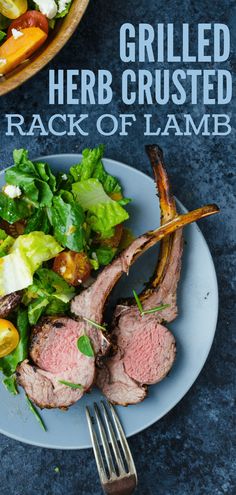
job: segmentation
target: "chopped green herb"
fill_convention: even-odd
[[[54,469],[55,474],[56,473],[60,473],[60,469],[57,465]]]
[[[36,408],[26,394],[26,400],[28,404],[30,410],[34,415],[39,423],[42,429],[46,432],[47,430],[45,425],[41,417]]]
[[[143,308],[140,300],[135,290],[133,290],[133,294],[137,305],[141,315],[143,314]]]
[[[145,310],[142,312],[142,316],[143,315],[154,313],[158,311],[160,311],[168,307],[170,307],[170,305],[168,304],[164,304],[166,305],[161,305],[157,307],[147,310]]]
[[[84,335],[80,337],[77,342],[77,346],[80,352],[85,355],[89,357],[94,357],[94,351],[90,340],[88,336]]]
[[[83,389],[83,386],[81,384],[77,384],[70,382],[62,380],[59,380],[59,384],[60,383],[69,387],[73,389]]]
[[[104,331],[108,330],[106,328],[106,327],[101,325],[97,323],[93,320],[89,319],[85,317],[83,317],[83,321],[84,320],[89,323],[93,326]]]
[[[141,302],[135,290],[133,290],[133,294],[137,305],[140,312],[140,315],[143,316],[147,314],[151,314],[164,309],[168,307],[170,307],[170,305],[168,304],[161,305],[150,309],[146,310],[143,309]]]

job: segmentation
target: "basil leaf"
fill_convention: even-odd
[[[89,357],[94,357],[94,353],[93,348],[91,344],[91,342],[88,336],[84,335],[80,337],[77,342],[77,346],[80,352],[85,355]]]
[[[83,387],[81,384],[77,384],[70,382],[62,380],[58,380],[59,382],[60,383],[65,385],[73,389],[81,389],[82,391]]]

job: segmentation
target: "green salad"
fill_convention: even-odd
[[[4,383],[11,393],[16,393],[14,373],[18,364],[28,356],[28,338],[30,326],[36,324],[42,315],[68,314],[70,300],[86,285],[97,270],[110,263],[124,242],[124,234],[123,223],[130,217],[125,207],[131,200],[123,197],[121,185],[117,179],[106,171],[102,162],[105,147],[101,145],[93,149],[85,149],[82,154],[82,160],[68,169],[65,162],[65,172],[55,175],[46,162],[31,162],[26,149],[15,150],[13,154],[14,165],[5,172],[5,184],[0,193],[0,304],[20,293],[20,304],[14,306],[7,317],[10,324],[14,325],[19,335],[17,346],[12,351],[3,330],[6,320],[0,320],[0,369],[5,375]]]

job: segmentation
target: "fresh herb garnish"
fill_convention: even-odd
[[[84,335],[80,337],[77,342],[77,346],[80,352],[85,355],[89,357],[94,357],[94,351],[90,340],[88,336]]]
[[[161,305],[147,310],[144,310],[140,300],[135,290],[133,290],[133,294],[137,305],[140,312],[140,315],[143,316],[147,314],[151,314],[162,310],[168,308],[166,307],[170,307],[170,305],[168,304]]]
[[[77,384],[70,382],[62,380],[59,380],[59,384],[60,383],[69,387],[73,389],[83,389],[83,386],[81,384]]]
[[[56,473],[60,473],[60,469],[57,465],[54,469],[55,474]]]
[[[164,304],[166,305],[161,305],[148,310],[144,310],[142,314],[144,315],[154,313],[162,310],[168,307],[170,307],[170,305],[168,304]]]
[[[133,290],[133,294],[137,305],[141,315],[143,314],[143,308],[140,300],[135,290]]]
[[[97,323],[93,320],[87,318],[83,316],[82,318],[84,318],[82,319],[89,323],[93,326],[104,331],[108,330],[106,328],[106,327],[101,325]]]
[[[30,410],[34,415],[39,423],[42,429],[46,432],[47,430],[45,425],[40,415],[35,407],[27,395],[25,396],[28,404]]]

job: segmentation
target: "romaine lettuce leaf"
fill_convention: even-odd
[[[114,177],[107,173],[105,169],[101,160],[103,156],[105,147],[101,145],[96,148],[92,149],[85,149],[82,153],[83,157],[81,163],[71,167],[70,172],[75,182],[79,181],[83,181],[92,178],[98,179],[103,186],[105,192],[109,194],[121,192],[121,187],[118,180]]]
[[[28,313],[30,324],[36,324],[39,318],[44,314],[52,315],[59,314],[65,314],[69,309],[69,301],[75,296],[75,289],[68,284],[63,278],[52,270],[44,268],[39,268],[34,276],[34,283],[25,291],[22,302],[28,306]]]
[[[69,203],[65,202],[62,197],[54,197],[53,206],[50,212],[51,220],[53,226],[53,230],[55,238],[65,247],[78,252],[83,251],[86,243],[84,230],[83,228],[83,224],[85,220],[85,216],[81,207],[81,206],[74,201]]]
[[[11,249],[11,253],[14,253],[15,250],[19,250],[23,258],[25,258],[28,265],[30,266],[32,274],[39,268],[44,261],[47,261],[54,257],[63,250],[63,249],[54,238],[53,236],[44,234],[43,232],[36,232],[24,235],[20,235],[15,241]]]
[[[22,219],[29,217],[32,211],[31,206],[22,198],[12,199],[2,192],[0,192],[0,217],[6,221],[11,224]]]
[[[85,181],[78,182],[72,185],[72,190],[77,200],[84,210],[89,212],[86,220],[94,231],[100,234],[104,238],[113,236],[113,227],[123,222],[129,218],[129,215],[119,203],[111,199],[105,192],[100,182],[96,179],[89,179]]]
[[[34,231],[41,231],[47,234],[49,233],[51,229],[51,225],[49,219],[48,220],[47,210],[44,208],[39,208],[35,210],[35,211],[29,219],[25,228],[24,233],[27,234]]]
[[[0,359],[0,369],[6,376],[10,377],[16,370],[17,365],[21,362],[27,357],[28,353],[28,345],[29,329],[28,314],[27,310],[20,308],[18,311],[17,316],[16,327],[20,335],[20,340],[18,345],[14,351],[10,354]]]
[[[68,312],[69,308],[69,304],[64,302],[56,297],[57,296],[52,295],[50,299],[50,301],[46,309],[45,313],[46,315],[65,314]]]
[[[0,257],[6,256],[8,253],[15,240],[12,236],[6,234],[6,233],[4,230],[0,229]]]
[[[16,380],[16,376],[15,375],[11,375],[13,376],[7,377],[4,380],[3,378],[3,383],[8,392],[9,392],[13,395],[17,395],[18,393]]]
[[[40,317],[45,311],[49,303],[49,301],[48,299],[44,297],[40,297],[33,302],[29,304],[28,309],[28,314],[29,322],[31,325],[35,325]]]
[[[22,254],[19,249],[15,249],[14,251],[0,259],[0,297],[22,289],[28,286],[32,283],[32,271],[30,266],[27,262],[25,258]]]
[[[14,242],[8,255],[4,256],[0,259],[0,295],[3,296],[30,286],[33,281],[33,274],[42,263],[54,257],[63,250],[63,249],[52,236],[46,235],[42,232],[33,232],[29,234],[19,236]]]
[[[101,246],[95,250],[96,255],[99,265],[107,265],[111,262],[115,255],[117,251],[117,248],[114,248],[106,246]]]
[[[29,160],[28,155],[28,151],[22,149],[14,151],[13,156],[15,166],[6,170],[5,177],[6,183],[11,185],[20,186],[24,197],[28,199],[35,207],[51,206],[52,203],[53,193],[56,189],[56,179],[50,170],[49,166],[44,163],[34,163]]]
[[[36,271],[35,277],[38,277],[41,283],[41,288],[45,287],[50,287],[56,294],[56,296],[65,302],[69,302],[73,298],[75,294],[75,289],[66,282],[60,275],[56,273],[52,270],[44,268],[41,268]]]

